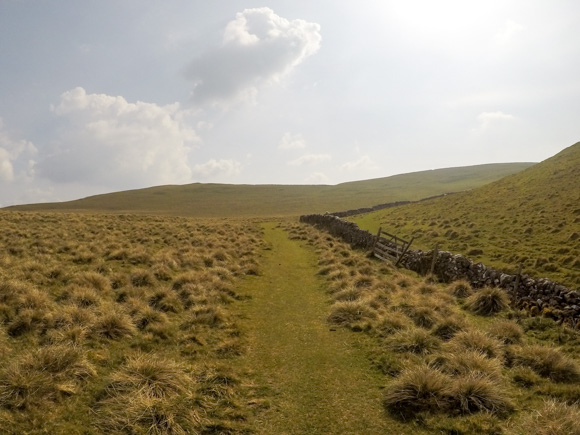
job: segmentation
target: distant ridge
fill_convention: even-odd
[[[344,183],[333,186],[325,185],[248,185],[206,184],[170,185],[98,195],[73,201],[12,206],[4,210],[125,213],[167,214],[200,217],[296,216],[307,213],[322,213],[333,210],[344,210],[371,206],[375,204],[407,200],[416,200],[445,193],[468,190],[529,168],[535,163],[503,163],[431,170],[398,175],[382,178]]]

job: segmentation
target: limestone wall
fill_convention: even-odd
[[[541,314],[580,328],[580,292],[571,289],[544,278],[534,279],[525,274],[520,275],[519,282],[517,275],[508,274],[480,263],[474,263],[469,259],[461,255],[445,251],[438,251],[433,272],[441,282],[450,282],[460,279],[466,279],[475,288],[490,286],[500,287],[510,294],[513,306],[530,310],[534,314]],[[353,248],[366,249],[372,249],[376,236],[359,228],[355,223],[345,221],[333,215],[306,215],[299,218],[301,222],[308,223],[326,231],[350,244]],[[409,250],[400,264],[407,269],[423,274],[430,272],[433,259],[434,251]]]

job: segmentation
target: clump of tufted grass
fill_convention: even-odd
[[[503,359],[504,355],[504,348],[501,342],[487,334],[474,329],[457,333],[447,344],[448,350],[452,352],[469,351],[473,351],[480,352],[488,358],[496,358]]]
[[[179,397],[168,399],[162,399],[136,394],[130,397],[119,396],[111,399],[102,405],[97,414],[97,425],[104,433],[159,434],[170,434],[183,435],[191,433],[201,433],[204,420],[197,410],[195,400],[188,398],[184,399]]]
[[[570,405],[553,400],[546,400],[539,409],[529,412],[518,422],[510,428],[510,433],[521,435],[527,435],[532,433],[536,435],[557,435],[561,434],[580,435],[580,409],[574,405]]]
[[[131,273],[130,278],[131,284],[136,287],[149,287],[153,286],[156,282],[155,276],[151,271],[144,269],[137,269]]]
[[[408,317],[397,311],[389,312],[380,316],[375,323],[373,329],[376,334],[380,337],[386,337],[391,335],[399,331],[413,327],[413,324]]]
[[[98,306],[102,301],[101,295],[92,287],[82,287],[77,285],[73,285],[68,291],[70,292],[70,301],[77,306],[81,308],[86,308],[94,306]]]
[[[435,369],[424,365],[417,365],[406,369],[394,380],[386,387],[383,400],[383,404],[387,411],[403,420],[408,420],[413,418],[416,413],[425,411],[432,412],[441,412],[448,409],[450,401],[450,391],[449,386],[452,381],[450,377]]]
[[[521,342],[523,337],[524,333],[523,329],[516,323],[512,321],[508,320],[504,320],[493,323],[489,329],[490,335],[500,340],[505,344],[517,344]]]
[[[332,296],[335,301],[355,301],[361,298],[363,293],[361,289],[353,286],[348,287],[339,291]]]
[[[196,383],[194,378],[180,362],[153,354],[139,354],[129,358],[123,366],[112,374],[104,393],[104,397],[97,406],[98,426],[106,432],[130,431],[132,433],[198,433],[202,420],[196,403],[197,398],[195,394]]]
[[[580,367],[576,361],[568,357],[556,348],[539,345],[530,345],[526,346],[513,347],[511,356],[512,364],[528,367],[535,371],[538,375],[556,382],[576,382],[580,381]]]
[[[182,325],[182,329],[188,329],[195,325],[205,325],[211,328],[219,328],[227,322],[228,318],[225,312],[220,306],[212,305],[207,306],[193,307],[191,310],[187,320]]]
[[[344,301],[333,304],[331,315],[328,316],[328,321],[335,324],[347,326],[352,326],[358,322],[375,319],[377,315],[376,311],[372,309],[365,303],[361,301]]]
[[[486,377],[496,381],[500,380],[502,376],[502,364],[498,359],[490,358],[485,354],[479,351],[467,350],[449,353],[444,353],[438,356],[434,359],[433,363],[439,367],[441,371],[453,376],[472,376]]]
[[[484,316],[490,316],[498,313],[508,308],[509,306],[509,297],[503,289],[488,287],[478,291],[466,299],[465,306],[468,310],[476,314]]]
[[[139,354],[129,358],[125,364],[118,370],[112,374],[106,390],[109,396],[138,393],[150,398],[163,398],[178,394],[182,394],[187,391],[191,391],[193,387],[193,379],[187,372],[184,366],[174,360],[166,358],[153,354]]]
[[[441,340],[434,336],[424,329],[418,328],[414,328],[406,330],[399,331],[388,338],[386,342],[389,349],[400,353],[407,352],[415,354],[426,355],[432,353],[440,348],[441,344]]]
[[[178,313],[183,310],[183,306],[179,296],[177,293],[169,288],[156,288],[148,298],[148,304],[154,308],[160,311],[167,313]]]
[[[473,294],[473,290],[470,283],[466,280],[463,279],[452,282],[449,286],[449,290],[452,295],[460,299],[467,298]]]
[[[514,406],[504,393],[504,388],[492,378],[476,373],[471,373],[466,375],[454,378],[449,390],[450,402],[451,407],[457,410],[462,414],[470,414],[478,412],[488,412],[492,414],[506,415],[514,410]]]
[[[461,318],[457,316],[448,317],[441,320],[435,324],[432,330],[432,334],[436,336],[445,341],[450,340],[456,334],[461,331],[465,330],[466,326],[466,322]]]
[[[103,292],[107,290],[111,287],[110,283],[108,279],[102,275],[96,272],[81,272],[75,276],[72,281],[75,285],[76,284],[81,287],[87,287],[92,288],[100,292]]]
[[[130,316],[118,308],[114,307],[104,307],[101,313],[89,328],[91,336],[114,340],[118,340],[135,334],[137,330]]]
[[[84,353],[78,346],[54,345],[52,346],[45,346],[22,355],[4,368],[0,374],[0,404],[10,409],[26,409],[44,406],[49,402],[53,402],[63,397],[78,393],[80,385],[96,374],[94,367],[89,363]]]
[[[411,305],[404,308],[403,311],[418,327],[429,329],[436,323],[439,318],[438,314],[433,307],[424,305]]]

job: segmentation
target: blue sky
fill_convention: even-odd
[[[541,161],[580,140],[580,26],[580,3],[573,1],[329,1],[303,1],[97,0],[0,0],[0,206],[22,203],[68,200],[100,193],[159,185],[204,182],[259,184],[331,184],[436,168],[497,162]]]

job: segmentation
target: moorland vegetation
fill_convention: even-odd
[[[473,289],[468,282],[459,281],[449,284],[439,284],[432,276],[421,277],[376,260],[325,233],[308,225],[288,224],[290,238],[309,244],[319,256],[319,275],[327,279],[327,293],[331,301],[328,318],[329,323],[372,337],[374,345],[368,354],[374,366],[385,375],[383,402],[387,418],[404,423],[407,433],[448,433],[525,434],[533,427],[536,434],[580,433],[578,402],[580,398],[580,332],[547,318],[530,316],[528,312],[512,309],[506,292],[493,288]]]
[[[251,399],[252,387],[228,360],[240,354],[243,345],[239,329],[229,308],[241,296],[235,292],[235,283],[241,276],[258,273],[258,257],[262,241],[260,230],[256,225],[242,221],[194,221],[173,217],[164,217],[51,214],[3,212],[0,216],[0,404],[0,425],[2,433],[218,433],[243,430],[249,408],[240,404]]]

